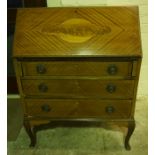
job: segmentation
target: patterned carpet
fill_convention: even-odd
[[[137,102],[135,117],[136,121],[136,128],[134,132],[130,142],[132,149],[131,151],[125,151],[123,143],[123,136],[122,132],[106,130],[102,128],[56,128],[44,131],[37,132],[37,138],[38,140],[36,148],[28,148],[29,143],[29,139],[23,127],[16,141],[8,142],[8,155],[104,155],[147,155],[148,145],[147,146],[148,134],[148,130],[147,101],[147,97],[142,97],[138,97]]]

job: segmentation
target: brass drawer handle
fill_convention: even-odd
[[[107,72],[111,75],[115,75],[116,74],[118,70],[116,65],[110,65],[107,70]]]
[[[112,84],[108,84],[106,88],[106,90],[110,93],[112,93],[116,91],[116,86]]]
[[[115,108],[111,106],[107,106],[105,109],[107,113],[113,113],[115,110]]]
[[[48,105],[46,104],[41,106],[42,111],[47,112],[51,111],[51,107]]]
[[[37,73],[42,74],[46,73],[46,69],[44,65],[42,64],[38,64],[36,67],[36,69]]]
[[[47,92],[48,90],[48,86],[46,84],[42,83],[38,86],[39,91],[42,92]]]

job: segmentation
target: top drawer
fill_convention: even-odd
[[[32,61],[25,61],[23,62],[22,63],[22,67],[24,76],[110,76],[123,77],[127,77],[131,76],[132,64],[132,62],[105,62],[81,61]]]

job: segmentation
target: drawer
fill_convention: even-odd
[[[74,97],[90,97],[111,98],[119,98],[123,99],[132,98],[133,94],[134,84],[134,80],[98,80],[92,79],[94,80],[88,79],[61,79],[41,80],[35,79],[37,80],[22,80],[22,85],[24,94],[27,95],[38,95],[39,97],[44,96],[57,97],[55,98],[63,97],[67,98]]]
[[[102,62],[98,61],[94,62],[90,61],[84,62],[86,61],[54,61],[40,62],[36,61],[38,62],[22,62],[22,67],[24,76],[68,76],[112,76],[127,77],[131,75],[132,63],[133,62]]]
[[[93,118],[97,117],[112,118],[126,118],[130,116],[131,108],[131,101],[129,100],[117,100],[113,101],[109,100],[69,100],[61,99],[63,100],[57,99],[38,99],[40,100],[34,99],[25,99],[27,110],[28,115],[33,116],[59,118],[73,117],[82,118],[93,117]]]

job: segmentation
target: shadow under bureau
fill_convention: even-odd
[[[105,127],[115,125],[122,127],[126,127],[128,131],[126,135],[124,144],[126,149],[130,150],[129,140],[134,130],[135,126],[134,114],[135,110],[136,97],[142,54],[140,34],[138,9],[136,6],[128,7],[112,7],[84,7],[78,8],[74,7],[58,8],[36,8],[18,9],[17,14],[15,35],[14,39],[13,54],[14,63],[19,90],[24,113],[24,126],[31,140],[30,146],[35,146],[36,142],[36,135],[37,131],[51,127],[64,126],[90,126]]]

